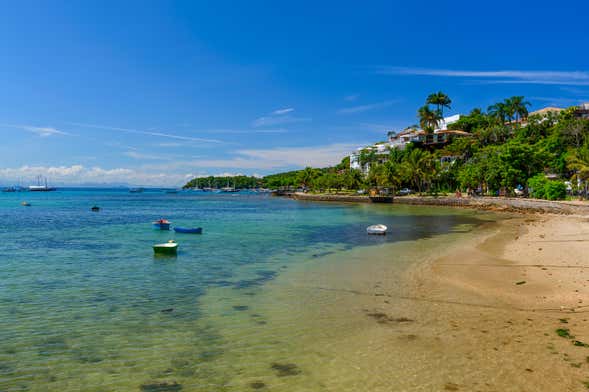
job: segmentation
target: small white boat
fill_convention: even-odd
[[[387,230],[387,226],[382,224],[378,224],[376,225],[372,225],[366,228],[368,234],[378,235],[382,235],[386,234]]]
[[[172,240],[170,242],[159,244],[153,245],[154,252],[155,254],[174,255],[177,253],[178,244]]]

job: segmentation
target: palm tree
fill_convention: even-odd
[[[498,120],[503,124],[507,121],[508,115],[508,108],[505,102],[500,102],[493,105],[489,106],[487,110],[489,115],[492,117],[496,118]]]
[[[447,94],[440,91],[439,92],[430,94],[426,100],[426,104],[436,105],[436,108],[442,118],[443,118],[443,109],[445,108],[450,109],[452,101]]]
[[[423,150],[419,149],[415,149],[410,152],[406,158],[403,164],[407,175],[411,180],[412,183],[418,190],[420,194],[422,191],[422,187],[425,181],[426,174],[425,172],[428,165],[428,158],[430,154]]]
[[[385,183],[392,188],[393,194],[394,196],[396,193],[396,189],[401,185],[402,179],[402,166],[397,163],[393,161],[389,160],[383,164],[383,172],[382,174],[385,180]]]
[[[587,182],[589,179],[589,145],[585,144],[580,148],[572,149],[567,155],[566,159],[568,168],[575,171],[573,178],[580,182],[584,182],[584,194],[587,198]]]
[[[428,134],[433,132],[438,126],[441,119],[441,115],[439,111],[434,111],[427,105],[421,107],[418,111],[419,123],[422,129]]]
[[[515,118],[516,122],[519,122],[519,119],[525,119],[528,115],[528,111],[527,106],[531,105],[529,101],[525,101],[523,96],[514,96],[506,100],[506,104],[510,106],[511,111],[515,114]]]
[[[304,170],[299,173],[299,176],[298,181],[303,187],[307,187],[311,186],[313,182],[319,175],[319,174],[317,170],[310,167],[306,167]]]

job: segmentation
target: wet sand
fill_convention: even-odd
[[[589,346],[588,309],[589,301],[585,268],[589,230],[589,221],[584,218],[542,215],[534,216],[488,214],[488,223],[474,230],[470,227],[457,228],[456,232],[416,241],[397,242],[338,251],[319,257],[301,254],[302,262],[294,264],[265,285],[237,297],[222,287],[203,297],[202,308],[213,316],[206,318],[207,325],[218,333],[221,341],[241,343],[224,345],[218,365],[210,363],[217,382],[223,379],[226,391],[407,391],[549,391],[586,391],[589,378]],[[192,383],[183,384],[191,390],[207,390],[207,385],[197,380]]]
[[[239,349],[229,348],[224,355],[236,364],[232,371],[240,375],[229,384],[229,390],[319,391],[584,391],[589,380],[589,348],[582,345],[589,340],[588,316],[584,307],[589,300],[583,264],[589,232],[589,222],[581,218],[552,216],[530,217],[515,216],[487,225],[482,229],[410,242],[360,248],[315,259],[285,273],[256,293],[256,305],[239,314],[241,325],[252,324],[241,330],[246,342],[259,346],[259,352],[245,355]],[[216,305],[230,307],[237,304],[223,304],[223,293],[211,297]],[[557,335],[557,328],[575,337]],[[227,320],[219,320],[220,329]]]

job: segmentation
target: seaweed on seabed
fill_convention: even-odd
[[[261,389],[266,387],[266,385],[264,382],[260,381],[255,381],[253,382],[252,382],[248,385],[253,389]]]
[[[296,364],[292,363],[276,363],[276,362],[271,364],[272,369],[277,371],[277,376],[281,377],[298,375],[298,374],[302,373],[302,371]]]
[[[142,384],[140,387],[141,391],[146,392],[174,392],[182,390],[182,385],[174,381],[169,383],[167,382],[158,382]]]

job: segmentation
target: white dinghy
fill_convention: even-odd
[[[387,230],[387,226],[382,224],[378,224],[376,225],[372,225],[366,228],[368,234],[377,235],[382,235],[386,234]]]

